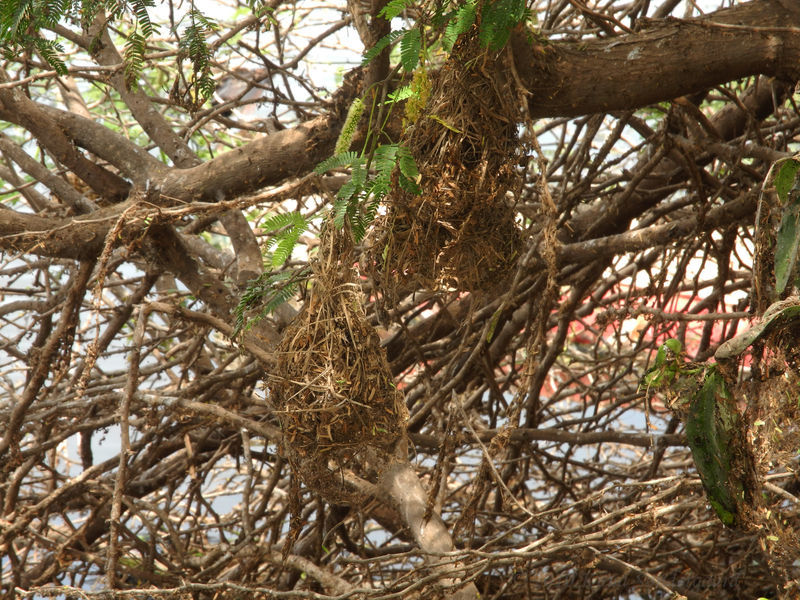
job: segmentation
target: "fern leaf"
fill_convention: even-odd
[[[279,306],[290,299],[301,281],[308,276],[309,270],[305,268],[298,271],[265,272],[249,283],[247,288],[233,310],[234,318],[234,329],[230,337],[236,338],[275,310]],[[249,320],[245,322],[246,313],[258,310],[255,315],[251,315]]]
[[[69,73],[66,65],[58,54],[63,52],[63,47],[55,41],[42,38],[34,38],[33,43],[39,52],[45,60],[59,75],[65,76]]]
[[[282,229],[289,226],[298,227],[307,227],[307,222],[302,214],[298,212],[289,212],[287,213],[279,213],[271,216],[261,223],[260,229],[267,232]]]
[[[272,313],[281,305],[291,299],[298,287],[299,283],[298,281],[293,281],[279,288],[271,297],[265,305],[262,311],[262,315],[265,316]]]
[[[27,12],[28,7],[32,4],[32,0],[9,0],[6,2],[0,2],[0,32],[0,40],[4,41],[15,39],[20,23]]]
[[[366,234],[366,230],[368,226],[370,221],[364,218],[359,215],[351,221],[351,229],[355,243],[359,243],[364,238]]]
[[[398,179],[398,183],[403,190],[409,193],[416,195],[420,195],[422,191],[418,184],[413,180],[401,175]]]
[[[350,202],[346,199],[337,199],[334,203],[333,209],[334,219],[334,224],[336,228],[340,229],[344,226],[345,219],[350,208]]]
[[[272,263],[273,267],[280,267],[290,258],[300,236],[306,227],[292,227],[279,236],[279,240],[272,257]]]
[[[488,46],[491,50],[496,51],[503,47],[509,39],[512,28],[527,18],[528,12],[526,5],[526,0],[498,0],[485,5],[483,10],[480,28],[479,37],[484,46]]]
[[[142,35],[146,38],[151,38],[157,28],[151,21],[147,10],[148,6],[154,6],[152,0],[131,0],[131,8],[137,20],[137,28],[141,28]]]
[[[415,91],[411,87],[410,85],[406,85],[396,90],[388,95],[387,104],[393,104],[407,99],[415,95]]]
[[[404,146],[399,146],[397,156],[399,169],[403,175],[409,179],[414,180],[418,179],[419,173],[418,168],[414,159],[414,158],[409,149]]]
[[[374,164],[379,178],[388,178],[394,168],[399,147],[397,144],[386,144],[380,146],[375,150],[374,157]]]
[[[135,89],[144,64],[145,44],[145,38],[139,33],[135,31],[129,35],[125,45],[124,58],[124,68],[125,84],[128,89]]]
[[[405,146],[400,146],[398,152],[398,166],[401,174],[398,178],[398,182],[402,189],[409,193],[417,195],[421,194],[421,190],[418,184],[420,176],[416,163],[410,151]]]
[[[342,186],[337,194],[337,199],[348,200],[356,196],[362,191],[362,187],[355,181],[351,178]]]
[[[348,199],[359,195],[362,191],[367,178],[367,172],[363,165],[364,164],[354,164],[352,170],[350,180],[345,183],[340,189],[337,194],[337,198]]]
[[[420,29],[416,28],[408,32],[401,40],[400,45],[401,49],[400,60],[403,67],[407,72],[413,71],[419,62],[421,46],[421,34]]]
[[[314,170],[315,173],[320,175],[334,169],[346,167],[352,167],[362,161],[361,157],[355,152],[345,152],[333,155],[320,163]]]
[[[362,61],[362,66],[366,65],[370,62],[388,46],[404,36],[408,33],[408,29],[399,29],[401,30],[392,31],[384,36],[369,50],[364,55]]]
[[[410,4],[412,0],[390,0],[378,14],[380,16],[389,21],[397,16],[404,11],[406,7]]]
[[[451,48],[455,42],[456,38],[460,35],[468,31],[475,21],[476,15],[476,7],[474,2],[470,1],[459,8],[448,23],[443,39],[443,43],[446,48]]]

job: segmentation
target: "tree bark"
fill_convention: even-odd
[[[532,118],[573,116],[638,108],[704,90],[723,83],[758,74],[792,80],[800,79],[800,3],[778,3],[773,0],[758,0],[693,19],[646,20],[643,31],[606,39],[575,42],[549,42],[524,31],[515,32],[511,39],[516,68],[523,84],[530,93],[529,107]]]

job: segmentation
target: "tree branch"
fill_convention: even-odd
[[[527,32],[515,32],[510,39],[517,70],[523,83],[530,93],[529,108],[533,118],[582,115],[636,108],[694,93],[729,81],[760,74],[792,80],[800,78],[800,13],[768,0],[761,0],[718,11],[695,19],[650,20],[648,30],[607,39],[576,42],[542,42]]]

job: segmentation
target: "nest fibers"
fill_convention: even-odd
[[[319,260],[314,264],[315,278],[310,297],[303,310],[287,329],[277,350],[278,358],[276,372],[269,385],[270,396],[277,410],[282,427],[285,453],[295,474],[309,487],[330,501],[346,501],[353,498],[343,482],[343,469],[363,463],[369,451],[391,451],[404,434],[408,414],[401,393],[395,388],[385,355],[376,332],[366,319],[362,304],[361,289],[354,272],[352,241],[349,231],[339,231],[330,223],[323,233]]]
[[[519,165],[527,162],[527,145],[520,143],[518,131],[525,118],[521,88],[515,75],[510,49],[491,53],[478,41],[477,26],[461,37],[444,66],[432,77],[429,101],[414,122],[406,127],[402,142],[411,152],[419,168],[421,195],[414,195],[395,185],[388,202],[389,209],[374,248],[373,262],[378,266],[383,283],[389,290],[409,278],[430,289],[487,290],[494,288],[511,272],[522,246],[522,235],[515,218],[513,198],[518,197],[522,182]]]

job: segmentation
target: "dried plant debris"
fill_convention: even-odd
[[[493,53],[481,45],[476,31],[461,37],[444,67],[431,77],[429,98],[425,107],[411,115],[404,131],[403,143],[411,152],[419,169],[422,194],[416,195],[396,185],[388,203],[389,210],[374,246],[376,263],[388,288],[410,279],[430,289],[485,290],[496,288],[512,270],[522,245],[521,227],[515,222],[513,201],[522,185],[518,165],[527,158],[528,147],[520,142],[518,131],[524,117],[509,49]]]
[[[330,501],[345,501],[353,497],[343,480],[344,470],[363,465],[369,451],[389,452],[404,435],[407,413],[402,395],[395,387],[378,335],[365,318],[360,288],[353,265],[352,237],[348,231],[335,229],[332,225],[325,230],[319,259],[313,267],[316,276],[308,303],[287,330],[279,346],[276,372],[269,380],[269,396],[277,409],[284,436],[284,449],[294,471],[304,483]]]

